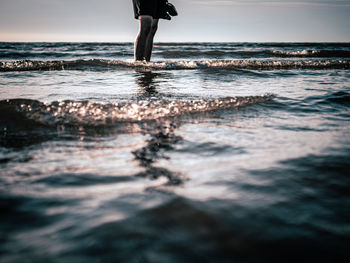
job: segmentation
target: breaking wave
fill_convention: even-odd
[[[238,51],[225,50],[170,50],[158,52],[157,54],[167,58],[193,57],[213,57],[248,58],[268,58],[272,57],[291,58],[295,57],[298,58],[350,58],[350,51],[344,50],[321,50],[303,49],[305,50],[293,51],[265,50],[236,50]]]
[[[118,60],[94,59],[88,60],[68,60],[46,61],[27,60],[9,61],[0,62],[0,72],[25,71],[75,70],[98,70],[126,68],[162,70],[198,69],[241,69],[264,70],[295,69],[314,69],[318,70],[329,69],[350,69],[350,60],[221,60],[175,61],[140,62],[134,62]]]
[[[127,103],[106,103],[106,104],[87,101],[66,101],[47,103],[43,103],[37,100],[19,99],[6,100],[0,101],[0,116],[6,127],[6,123],[12,123],[16,121],[22,123],[29,123],[52,127],[63,125],[72,126],[103,126],[114,125],[123,122],[136,122],[154,120],[161,118],[178,116],[195,113],[206,112],[217,110],[227,109],[250,105],[267,101],[273,99],[274,95],[268,94],[258,96],[234,97],[215,99],[206,99],[191,101],[160,101],[156,102],[142,101],[138,101]]]
[[[344,50],[303,50],[299,51],[268,51],[268,54],[271,53],[271,55],[274,55],[278,57],[298,57],[313,58],[311,57],[320,58],[324,57],[327,58],[350,58],[350,51]]]

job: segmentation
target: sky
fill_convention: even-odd
[[[195,42],[199,41],[222,42],[350,42],[350,0],[224,0],[220,1],[212,0],[168,0],[177,7],[179,15],[170,21],[161,20],[155,41],[166,42]],[[133,42],[138,31],[138,21],[133,17],[132,0],[0,0],[0,41],[53,41],[64,42],[68,41],[81,42]]]

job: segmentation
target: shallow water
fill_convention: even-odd
[[[0,262],[73,262],[295,262],[300,261],[349,262],[350,226],[349,160],[350,152],[350,81],[349,63],[350,43],[156,43],[153,63],[132,63],[132,44],[40,43],[0,43],[0,196],[1,215],[0,232]]]

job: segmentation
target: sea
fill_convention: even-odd
[[[133,43],[20,43],[2,42],[0,46],[0,263],[46,262],[153,262],[158,263],[215,262],[350,262],[350,43],[155,43],[151,62],[133,62]]]

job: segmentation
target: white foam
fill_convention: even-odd
[[[0,71],[39,71],[62,70],[88,70],[109,69],[127,68],[151,70],[169,70],[192,69],[241,69],[264,70],[295,69],[350,69],[350,60],[252,60],[248,59],[244,60],[185,60],[146,62],[139,62],[116,60],[92,59],[90,60],[45,61],[25,60],[0,62]]]

